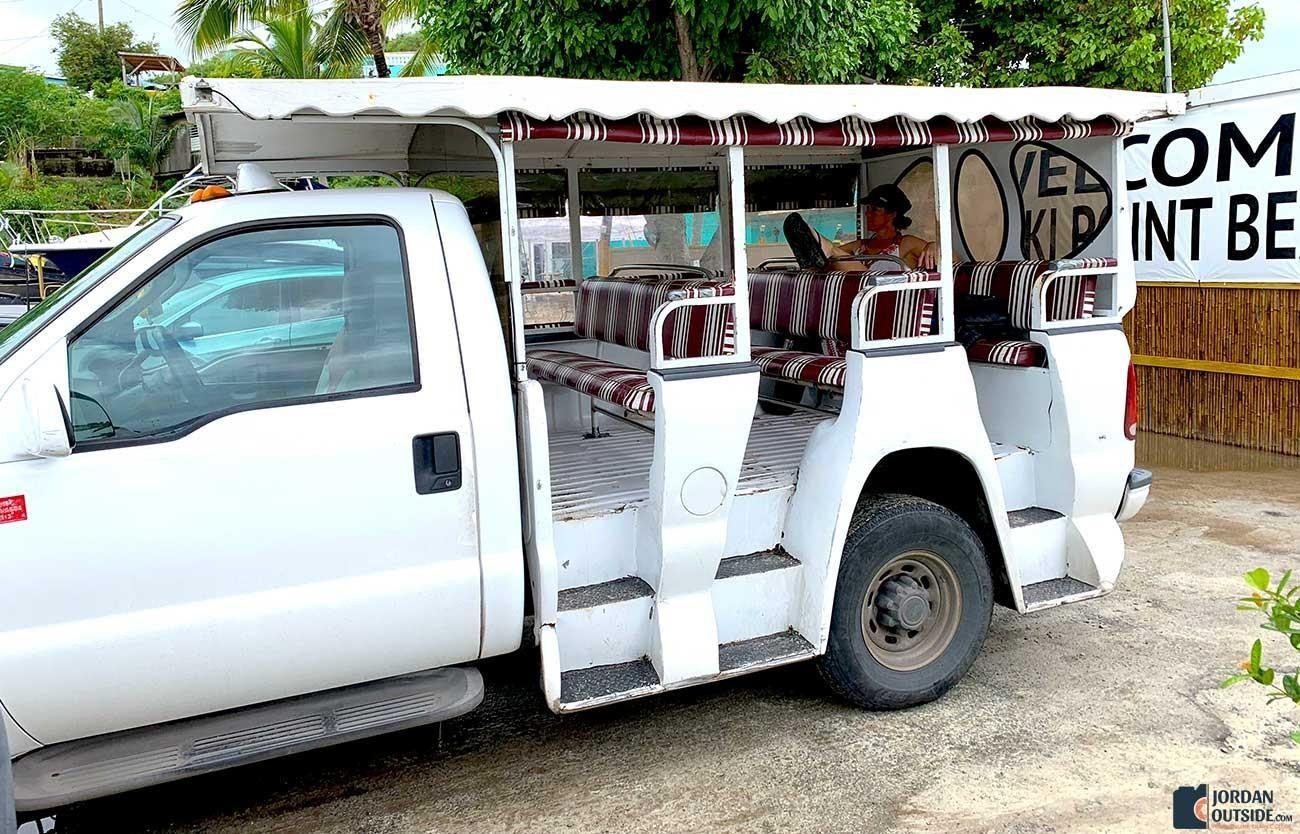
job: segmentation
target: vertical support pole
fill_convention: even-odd
[[[524,336],[524,315],[520,283],[522,274],[519,261],[520,239],[515,171],[514,149],[512,143],[500,142],[501,158],[499,176],[500,205],[502,228],[501,233],[503,252],[502,265],[509,292],[512,327],[511,357],[515,367],[516,381],[522,381],[527,377]]]
[[[1163,51],[1164,67],[1164,93],[1173,93],[1171,43],[1171,36],[1169,14],[1168,0],[1162,0]]]
[[[949,146],[945,144],[936,144],[933,150],[933,164],[937,221],[939,270],[942,283],[939,299],[940,333],[944,338],[951,340],[955,333],[954,310],[955,292],[953,272],[952,213],[950,194],[951,175]]]
[[[16,814],[13,791],[13,780],[11,763],[4,720],[0,717],[0,834],[15,834],[17,827]]]
[[[565,165],[566,175],[569,233],[571,252],[571,264],[570,277],[574,280],[575,284],[585,278],[582,257],[581,206],[577,167],[576,163],[571,162]]]
[[[865,231],[865,225],[863,221],[863,211],[860,202],[869,193],[870,182],[868,161],[864,158],[859,162],[858,183],[858,190],[854,206],[855,238],[859,239],[863,238]]]
[[[736,296],[735,348],[738,361],[750,361],[750,343],[748,281],[748,271],[745,241],[746,232],[744,170],[744,154],[742,146],[728,146],[726,161],[727,186],[726,193],[730,232],[729,240]]]
[[[1131,235],[1131,209],[1127,193],[1127,181],[1125,167],[1125,144],[1122,136],[1111,139],[1112,147],[1111,183],[1114,205],[1112,213],[1113,235],[1113,251],[1118,270],[1112,281],[1108,302],[1112,315],[1122,315],[1136,303],[1136,280]]]
[[[727,243],[722,250],[722,268],[724,276],[731,273],[734,277],[735,265],[734,248],[731,244],[732,238],[732,222],[729,162],[724,156],[718,160],[718,186],[719,200],[718,204],[719,226],[717,233]]]

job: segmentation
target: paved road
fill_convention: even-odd
[[[489,697],[478,711],[435,730],[416,731],[93,803],[60,814],[59,833],[108,832],[383,834],[414,832],[934,831],[1061,832],[1170,830],[1170,793],[1180,784],[1273,789],[1278,810],[1300,814],[1300,750],[1285,740],[1300,711],[1265,704],[1256,691],[1216,687],[1257,634],[1252,617],[1233,611],[1241,573],[1256,566],[1300,565],[1300,470],[1191,471],[1276,466],[1267,456],[1238,455],[1211,447],[1148,441],[1144,453],[1157,472],[1155,498],[1126,531],[1130,556],[1118,590],[1104,599],[1024,617],[999,610],[983,654],[966,680],[940,702],[900,713],[863,713],[830,699],[807,664],[563,719],[547,712],[536,689],[536,655],[525,651],[485,667]]]

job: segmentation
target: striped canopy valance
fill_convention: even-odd
[[[1068,119],[1051,123],[1030,117],[1008,122],[989,116],[977,122],[958,122],[946,117],[936,117],[924,122],[900,116],[874,122],[851,116],[832,123],[815,122],[803,117],[784,123],[766,123],[745,115],[718,120],[687,116],[667,120],[644,114],[622,119],[610,119],[582,112],[557,121],[534,118],[518,112],[508,112],[499,118],[502,141],[511,142],[546,139],[577,140],[664,145],[726,146],[731,145],[874,147],[901,147],[1005,141],[1074,139],[1092,136],[1125,136],[1132,130],[1132,123],[1107,116],[1085,121]]]

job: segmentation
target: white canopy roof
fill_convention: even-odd
[[[434,117],[470,118],[494,131],[499,116],[513,110],[538,119],[558,120],[577,113],[588,113],[614,120],[644,114],[667,120],[691,115],[715,121],[745,114],[768,123],[786,123],[801,117],[828,124],[853,116],[872,122],[899,116],[923,122],[938,116],[971,123],[991,116],[1008,122],[1031,117],[1050,122],[1108,117],[1127,122],[1178,114],[1186,108],[1184,96],[1098,89],[1056,87],[981,89],[870,85],[784,85],[580,80],[530,77],[446,76],[433,78],[361,79],[350,80],[186,79],[181,85],[184,107],[201,127],[204,159],[210,173],[229,172],[240,161],[257,161],[279,172],[399,171],[424,170],[413,157],[451,158],[457,151],[416,132],[416,120]],[[293,121],[314,122],[309,131],[292,125]]]
[[[580,111],[610,118],[624,118],[643,112],[663,119],[691,115],[717,120],[744,114],[769,122],[784,123],[801,116],[820,122],[833,122],[852,115],[873,122],[900,115],[923,122],[939,115],[970,123],[990,115],[1008,122],[1030,116],[1049,121],[1110,116],[1125,122],[1183,113],[1185,96],[1089,88],[1047,87],[988,89],[874,85],[801,85],[582,80],[532,77],[446,76],[429,78],[366,79],[310,81],[290,80],[212,79],[208,83],[220,93],[211,104],[199,102],[193,77],[182,84],[184,106],[192,112],[238,109],[253,119],[280,119],[302,114],[339,116],[384,115],[423,117],[436,115],[487,118],[512,110],[543,119],[560,119]]]

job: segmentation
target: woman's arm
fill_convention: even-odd
[[[933,270],[937,268],[938,253],[935,243],[912,235],[904,235],[900,247],[900,251],[906,261],[915,269]]]

